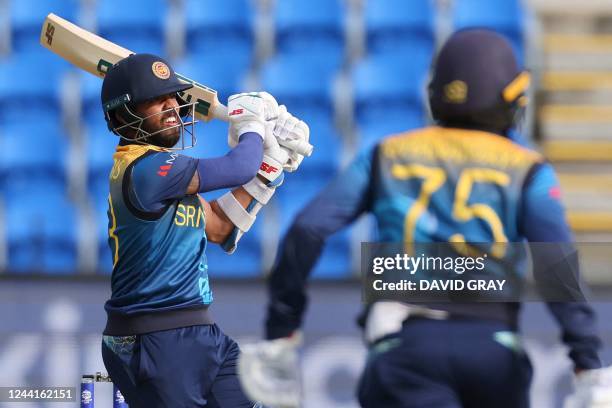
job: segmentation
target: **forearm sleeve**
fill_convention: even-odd
[[[199,177],[199,192],[202,193],[219,189],[236,187],[246,183],[256,175],[263,158],[263,145],[261,137],[255,133],[250,132],[243,134],[240,138],[240,142],[228,153],[224,156],[215,158],[205,159],[198,159],[197,169]]]

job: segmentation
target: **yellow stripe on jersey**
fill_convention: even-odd
[[[117,223],[110,193],[108,196],[108,200],[111,218],[111,226],[109,230],[109,234],[110,238],[114,240],[115,244],[113,259],[113,266],[114,268],[118,260],[119,254],[118,256],[119,250],[119,243],[118,236],[114,233],[117,227]]]
[[[399,159],[403,161],[413,159],[419,162],[429,162],[435,165],[441,160],[459,164],[466,164],[478,166],[484,166],[507,170],[514,168],[524,168],[543,160],[542,156],[531,150],[520,146],[505,137],[482,131],[435,127],[430,127],[415,131],[394,135],[381,142],[381,152],[384,158],[391,160]]]

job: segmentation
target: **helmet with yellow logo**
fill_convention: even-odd
[[[101,92],[101,100],[104,113],[109,129],[119,136],[132,142],[151,144],[156,144],[156,135],[173,128],[179,129],[182,142],[181,148],[192,147],[195,143],[194,123],[195,103],[188,103],[181,97],[181,93],[193,87],[192,83],[181,82],[171,67],[163,58],[150,54],[132,54],[111,67],[105,77]],[[139,115],[136,108],[140,104],[167,95],[175,96],[177,102],[176,106],[148,116]],[[158,115],[167,115],[176,113],[178,120],[173,121],[167,126],[156,130],[147,129],[146,120]],[[187,146],[184,139],[185,131],[191,135],[191,143]]]
[[[433,119],[442,126],[480,129],[505,134],[512,126],[516,120],[517,114],[526,104],[527,100],[525,93],[529,85],[530,78],[528,73],[520,69],[511,45],[504,37],[490,30],[484,29],[465,29],[457,32],[450,37],[441,50],[434,64],[433,76],[429,85],[429,100]]]

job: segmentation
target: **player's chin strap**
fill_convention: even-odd
[[[278,162],[270,157],[264,155],[263,161],[257,176],[262,176],[265,182],[258,177],[254,178],[242,187],[254,198],[245,210],[242,206],[231,192],[226,193],[217,200],[218,204],[235,227],[227,239],[221,246],[229,254],[233,253],[237,247],[237,243],[241,238],[252,226],[260,209],[269,202],[277,187],[281,185],[284,179],[284,175],[282,169],[282,164]]]

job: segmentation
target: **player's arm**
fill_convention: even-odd
[[[306,284],[309,276],[322,252],[326,239],[334,233],[348,225],[369,208],[371,188],[371,163],[375,153],[371,150],[362,154],[346,169],[342,172],[302,210],[294,220],[281,244],[277,262],[268,278],[269,301],[266,322],[266,339],[275,339],[290,336],[293,332],[301,327],[303,315],[307,305]]]
[[[535,243],[547,243],[533,245],[532,254],[534,269],[534,275],[539,284],[545,291],[544,296],[570,298],[576,300],[565,302],[553,301],[547,302],[548,307],[561,327],[563,341],[570,349],[570,357],[573,361],[576,371],[599,368],[601,364],[598,354],[601,342],[597,333],[595,314],[582,295],[579,286],[579,267],[577,253],[573,243],[573,237],[565,215],[565,211],[560,201],[559,183],[551,164],[543,163],[534,168],[532,175],[525,185],[523,195],[520,228],[529,241]]]
[[[199,197],[205,212],[206,222],[206,231],[207,239],[211,242],[219,244],[226,242],[230,235],[235,230],[236,226],[224,211],[216,199],[209,203],[204,198]],[[233,195],[237,204],[246,211],[253,201],[253,198],[242,186],[228,193]]]
[[[225,156],[211,159],[197,159],[169,152],[155,152],[138,161],[130,172],[129,202],[139,211],[146,213],[154,213],[162,210],[172,201],[193,194],[217,189],[237,187],[248,182],[256,175],[262,161],[263,153],[263,147],[262,136],[253,132],[247,132],[240,137],[240,143]]]

